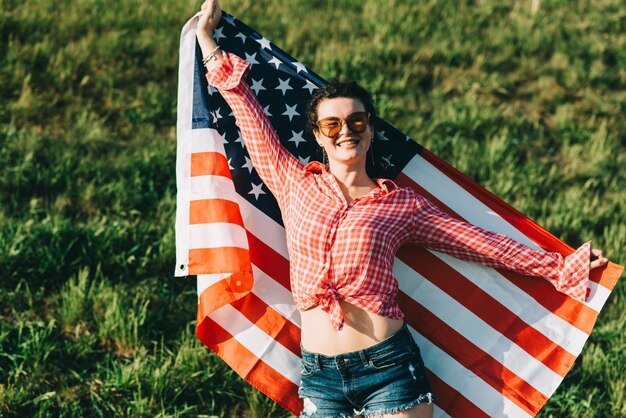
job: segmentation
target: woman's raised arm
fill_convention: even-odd
[[[282,201],[285,185],[303,171],[303,167],[297,158],[281,145],[277,135],[253,91],[244,80],[250,65],[244,60],[235,55],[221,51],[213,37],[213,33],[222,16],[222,12],[216,0],[207,0],[202,5],[202,9],[205,13],[200,16],[196,31],[197,38],[203,55],[203,62],[207,70],[207,79],[209,84],[217,88],[232,110],[253,163],[254,167],[263,181],[278,200]]]

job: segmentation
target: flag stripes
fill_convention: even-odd
[[[255,174],[247,160],[228,157],[223,144],[244,152],[240,136],[224,104],[209,109],[216,94],[209,99],[198,61],[193,19],[182,29],[179,73],[177,176],[177,275],[197,274],[198,297],[197,336],[242,377],[292,412],[298,413],[302,406],[297,394],[299,381],[300,319],[290,293],[289,260],[284,229],[270,204],[262,202],[246,183],[238,183],[235,172]],[[411,332],[419,345],[438,399],[434,415],[438,417],[533,417],[559,385],[580,352],[622,269],[614,264],[593,275],[590,299],[584,304],[556,292],[548,282],[474,264],[434,251],[408,246],[398,252],[394,268],[400,286],[399,299]],[[572,249],[514,209],[381,120],[384,131],[380,150],[391,171],[385,177],[395,178],[399,186],[412,187],[448,213],[492,231],[505,234],[533,248],[570,254]],[[282,77],[294,77],[291,86],[310,93],[324,81],[271,43],[257,42],[262,37],[226,13],[221,42],[237,38],[227,46],[259,67],[274,67]],[[283,123],[276,128],[286,130],[280,139],[294,151],[305,147],[288,140],[299,131]],[[262,97],[269,97],[272,82],[257,75],[253,79]],[[384,153],[400,142],[409,145],[394,162]],[[266,111],[276,114],[281,106],[261,102]],[[305,164],[311,155],[297,155]],[[259,194],[258,181],[252,177],[252,184]],[[213,128],[218,121],[223,135]],[[289,99],[289,106],[302,102]]]
[[[524,335],[513,332],[519,325],[515,326],[516,318],[512,313],[488,296],[485,300],[484,307],[462,305],[462,295],[468,293],[455,291],[445,293],[455,286],[441,286],[442,283],[448,284],[459,279],[458,275],[447,276],[444,269],[443,274],[436,272],[441,266],[433,266],[429,272],[434,274],[423,275],[412,266],[406,265],[401,261],[397,261],[398,277],[402,277],[401,290],[409,293],[412,298],[423,305],[427,305],[429,309],[447,324],[453,324],[461,332],[470,334],[470,338],[477,338],[475,345],[489,344],[490,348],[513,354],[512,359],[526,365],[532,364],[533,369],[541,368],[544,375],[559,379],[558,366],[554,360],[563,360],[563,358],[553,354],[550,362],[532,356],[533,346],[543,344],[554,349],[555,344],[544,337],[536,341],[531,338],[542,335],[535,330]],[[573,357],[563,349],[559,352],[568,359]],[[499,347],[499,343],[505,343],[508,347]],[[481,298],[486,296],[482,293],[476,296]],[[425,256],[424,261],[431,257]],[[542,362],[535,365],[535,361]]]
[[[517,273],[502,270],[500,274],[530,295],[535,301],[586,333],[590,333],[598,313],[590,307],[567,296],[553,291],[551,285],[545,281],[525,278]],[[446,204],[441,199],[443,186],[429,188],[423,188],[423,183],[419,184],[412,179],[409,174],[417,175],[409,171],[398,178],[398,183],[406,187],[410,187],[436,204],[440,209],[457,218],[471,222],[477,225],[512,237],[519,234],[519,230],[514,229],[503,232],[495,228],[489,228],[488,219],[493,220],[495,225],[503,226],[495,222],[499,217],[493,208],[485,208],[491,218],[477,217],[472,221],[451,209],[447,204],[448,202],[465,216],[465,206],[473,206],[467,202],[468,196],[462,193],[462,189],[452,191],[453,195],[447,198]],[[527,236],[523,241],[528,241]]]
[[[243,222],[239,207],[236,202],[223,199],[205,199],[201,200],[190,201],[189,214],[189,225],[197,224],[220,223],[226,223],[243,226]]]

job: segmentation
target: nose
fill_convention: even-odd
[[[340,135],[349,135],[352,131],[350,130],[348,122],[344,120],[342,120],[341,123]]]

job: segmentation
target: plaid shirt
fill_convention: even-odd
[[[233,111],[255,168],[280,205],[286,231],[290,263],[290,277],[293,296],[298,309],[303,311],[320,304],[338,330],[343,327],[344,319],[338,300],[343,300],[369,312],[396,319],[404,316],[396,300],[398,285],[392,270],[396,252],[403,244],[416,243],[461,259],[496,268],[504,268],[528,275],[546,278],[560,291],[580,300],[585,300],[589,270],[590,247],[588,242],[567,258],[558,253],[533,250],[501,234],[493,233],[449,216],[410,188],[399,188],[392,180],[376,179],[379,187],[347,203],[336,179],[323,164],[316,161],[303,166],[296,157],[283,147],[251,88],[243,80],[250,64],[233,54],[224,54],[222,64],[207,74],[208,82],[218,89]]]

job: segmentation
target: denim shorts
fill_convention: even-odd
[[[363,350],[334,356],[327,356],[302,350],[301,371],[301,384],[298,392],[304,403],[300,418],[349,418],[357,415],[372,416],[397,413],[409,409],[418,404],[435,402],[436,398],[432,391],[418,347],[405,324],[396,334],[373,346]]]

